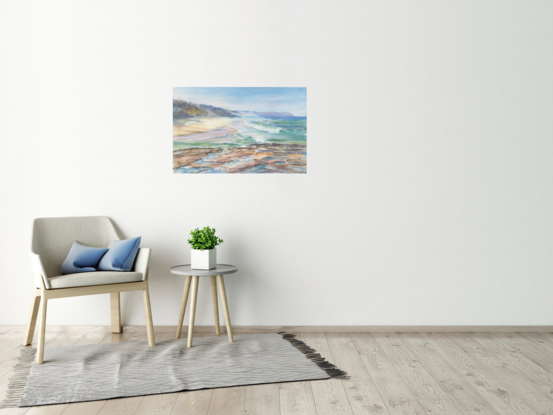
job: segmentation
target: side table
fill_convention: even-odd
[[[217,294],[217,285],[218,283],[229,342],[233,342],[233,338],[230,317],[226,295],[223,275],[235,273],[239,270],[236,266],[224,264],[217,264],[216,268],[209,270],[192,269],[190,264],[171,267],[170,272],[174,274],[186,276],[181,304],[177,329],[176,338],[180,338],[186,306],[191,284],[192,287],[187,347],[192,347],[193,334],[199,278],[209,276],[211,281],[211,289],[215,322],[215,327],[216,335],[220,336],[219,316]]]

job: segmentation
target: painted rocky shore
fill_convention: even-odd
[[[173,172],[179,174],[195,173],[200,174],[235,173],[282,173],[291,174],[306,173],[307,161],[307,118],[303,116],[296,116],[291,112],[281,110],[283,106],[271,107],[271,103],[277,101],[279,96],[288,104],[283,98],[299,93],[300,111],[304,112],[305,100],[305,88],[297,88],[290,92],[288,88],[175,88],[175,95],[183,90],[188,94],[202,94],[212,96],[217,100],[234,100],[229,104],[237,106],[231,109],[204,104],[197,104],[173,97]],[[235,109],[245,107],[244,100],[247,104],[264,110],[256,111]],[[260,108],[258,102],[266,95],[268,104]]]
[[[173,169],[177,172],[181,169],[186,169],[198,173],[301,173],[306,171],[306,146],[298,144],[259,143],[242,147],[210,148],[194,147],[174,150],[173,155],[174,162]]]

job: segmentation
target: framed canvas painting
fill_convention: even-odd
[[[173,173],[178,174],[211,174],[234,173],[259,174],[263,173],[290,174],[305,174],[307,170],[307,139],[306,88],[298,87],[174,87],[173,92]]]

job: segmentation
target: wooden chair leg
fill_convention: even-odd
[[[33,338],[40,304],[41,298],[39,289],[33,288],[33,294],[32,303],[25,335],[23,346],[31,345]]]
[[[192,288],[191,299],[190,312],[189,325],[188,334],[187,347],[190,348],[192,347],[193,334],[195,318],[196,307],[199,278],[199,276],[192,276]]]
[[[152,317],[151,310],[149,294],[149,289],[145,289],[147,290],[143,290],[143,298],[145,314],[146,326],[147,331],[147,335],[149,346],[155,346],[155,337]]]
[[[216,335],[219,337],[220,333],[219,314],[218,307],[217,288],[216,283],[216,277],[214,276],[210,276],[211,288],[213,307],[215,326]]]
[[[181,304],[179,318],[177,327],[176,338],[179,339],[181,335],[182,327],[184,319],[185,313],[190,287],[192,277],[190,276],[186,276],[185,281],[185,282]]]
[[[121,318],[120,296],[120,292],[115,293],[110,293],[110,299],[111,321],[111,329],[112,333],[122,333]]]
[[[42,295],[40,303],[40,323],[39,332],[38,345],[36,357],[37,364],[42,364],[43,362],[44,351],[45,335],[46,322],[47,306],[47,301],[46,296]]]
[[[227,331],[229,342],[234,342],[233,339],[230,316],[228,306],[225,287],[224,283],[224,279],[223,275],[217,275],[217,277],[223,310]]]

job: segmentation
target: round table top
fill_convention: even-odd
[[[171,267],[170,272],[174,274],[190,276],[209,276],[222,275],[234,273],[238,271],[238,269],[236,266],[225,264],[217,264],[216,268],[208,270],[194,269],[191,268],[191,264],[185,264],[187,265],[182,265]]]

